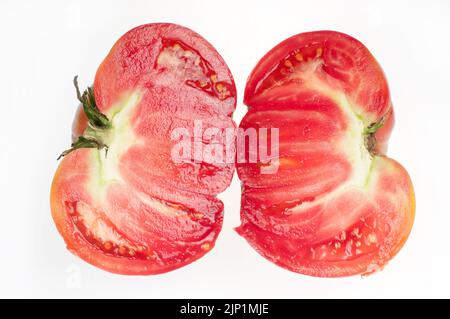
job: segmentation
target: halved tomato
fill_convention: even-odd
[[[114,273],[137,275],[162,273],[185,265],[197,259],[212,249],[222,225],[223,203],[215,197],[230,185],[235,163],[209,163],[202,161],[173,162],[170,152],[177,141],[171,138],[171,132],[178,127],[192,130],[194,120],[202,120],[203,132],[209,127],[234,128],[232,117],[236,101],[235,85],[228,67],[213,47],[199,35],[189,29],[173,24],[147,24],[129,31],[118,40],[98,69],[93,87],[78,96],[83,106],[77,113],[73,129],[74,142],[72,149],[63,153],[64,157],[55,175],[51,191],[51,206],[53,218],[70,251],[93,265]],[[207,144],[212,140],[202,139],[200,143]]]
[[[280,43],[262,58],[252,72],[247,82],[244,101],[250,107],[241,124],[240,128],[279,128],[279,159],[272,159],[272,165],[277,165],[276,173],[269,175],[261,170],[261,163],[238,163],[237,170],[242,183],[241,226],[236,229],[259,253],[271,261],[289,270],[312,276],[333,277],[371,273],[383,267],[400,249],[408,237],[413,223],[415,206],[413,188],[407,172],[400,164],[385,156],[388,138],[393,125],[393,112],[387,82],[379,65],[364,45],[348,35],[331,31],[301,33]]]

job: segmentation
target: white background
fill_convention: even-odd
[[[157,297],[161,298],[230,297],[304,298],[327,297],[450,297],[450,101],[450,1],[286,1],[137,1],[2,1],[0,5],[0,213],[0,297]],[[200,260],[186,267],[163,275],[144,277],[130,277],[113,275],[90,266],[68,252],[52,221],[49,206],[50,183],[57,165],[56,156],[69,145],[71,124],[76,105],[72,79],[75,74],[79,74],[82,86],[92,83],[97,67],[117,39],[130,28],[150,22],[173,22],[189,27],[202,35],[216,47],[232,70],[240,96],[234,119],[239,122],[246,110],[241,100],[246,78],[260,57],[279,42],[294,34],[311,30],[332,29],[347,33],[361,40],[380,62],[389,80],[397,121],[390,143],[389,155],[403,164],[410,173],[415,187],[417,199],[416,221],[409,240],[395,259],[381,272],[367,278],[321,279],[304,276],[283,270],[260,257],[232,228],[239,224],[240,187],[236,174],[230,188],[219,197],[225,202],[225,221],[215,249]]]

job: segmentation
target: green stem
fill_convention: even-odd
[[[75,86],[78,100],[82,103],[83,109],[88,119],[89,123],[93,126],[97,128],[105,128],[103,129],[111,128],[111,123],[105,115],[100,112],[96,104],[95,98],[94,91],[93,87],[89,87],[81,94],[79,89],[78,82],[78,76],[75,76],[73,81]]]
[[[77,140],[71,144],[71,148],[66,150],[60,154],[57,160],[67,155],[77,149],[84,148],[96,148],[100,150],[101,149],[105,148],[107,153],[108,147],[108,146],[97,140],[89,138],[85,138],[84,136],[79,136]]]
[[[365,129],[363,133],[364,135],[365,145],[367,149],[371,155],[376,155],[376,149],[375,151],[377,140],[376,142],[376,137],[375,135],[378,130],[384,126],[386,118],[386,116],[383,116],[379,121],[372,123],[367,127]]]
[[[81,95],[78,84],[78,76],[75,76],[73,81],[76,91],[77,97],[83,106],[83,110],[88,120],[88,126],[86,130],[76,141],[72,143],[71,148],[62,152],[58,158],[58,160],[77,149],[84,148],[95,148],[99,150],[105,148],[106,150],[105,157],[109,147],[104,143],[104,139],[108,136],[108,132],[112,127],[111,121],[102,113],[101,113],[96,104],[94,91],[93,87],[88,87]]]

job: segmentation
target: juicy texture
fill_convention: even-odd
[[[414,192],[408,174],[401,165],[385,156],[389,135],[393,125],[393,112],[386,80],[380,67],[368,50],[358,41],[344,34],[331,31],[320,31],[297,35],[282,42],[263,57],[252,72],[247,82],[244,100],[250,109],[239,126],[243,128],[258,127],[279,128],[279,167],[274,175],[261,174],[260,164],[238,163],[238,175],[242,182],[241,225],[237,230],[261,255],[286,269],[308,275],[323,277],[332,277],[371,273],[383,267],[400,249],[409,235],[414,219]],[[369,129],[380,122],[383,127],[369,135]]]
[[[177,140],[171,140],[171,130],[180,127],[193,130],[194,120],[203,120],[203,131],[212,126],[226,128],[235,126],[231,118],[236,102],[234,81],[224,61],[209,43],[191,30],[172,24],[147,24],[129,31],[117,41],[97,71],[94,83],[95,99],[98,109],[110,119],[113,128],[102,136],[109,150],[81,149],[74,151],[63,159],[55,175],[51,192],[52,214],[57,227],[72,252],[93,265],[114,273],[137,275],[162,273],[185,265],[199,258],[212,249],[221,228],[223,216],[223,203],[215,197],[230,184],[235,164],[208,163],[201,161],[176,163],[171,160],[171,151]],[[87,125],[84,113],[79,111],[73,127],[74,138],[84,133]],[[204,146],[212,141],[203,139]]]

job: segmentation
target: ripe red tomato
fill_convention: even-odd
[[[381,68],[365,46],[350,36],[333,31],[321,31],[300,34],[285,40],[266,54],[255,67],[246,84],[244,101],[250,108],[239,127],[245,128],[279,128],[279,160],[273,163],[279,166],[277,172],[271,175],[261,173],[261,163],[238,163],[237,168],[242,184],[241,225],[237,230],[262,256],[289,270],[313,276],[332,277],[371,273],[383,267],[400,249],[408,237],[413,223],[415,206],[413,187],[407,172],[400,164],[385,155],[389,135],[393,125],[393,112],[387,82]]]
[[[131,275],[160,273],[181,267],[199,258],[212,249],[222,225],[223,205],[215,196],[229,186],[234,170],[234,164],[207,163],[202,161],[173,163],[170,152],[177,141],[170,139],[173,128],[192,128],[194,120],[202,120],[204,131],[209,127],[233,128],[232,114],[235,108],[236,98],[234,81],[226,64],[213,47],[198,34],[181,26],[170,24],[148,24],[133,29],[119,39],[99,67],[96,74],[93,89],[78,95],[84,107],[78,111],[73,129],[75,142],[61,162],[55,175],[51,191],[51,207],[53,219],[69,250],[91,264],[111,272]],[[203,145],[212,142],[202,139]]]

